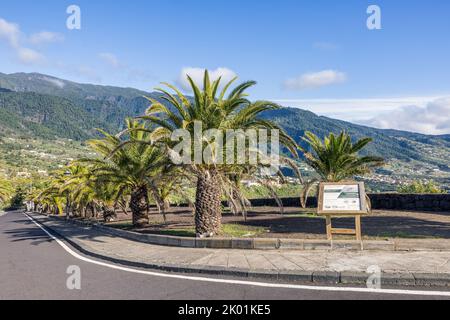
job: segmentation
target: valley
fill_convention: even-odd
[[[72,160],[90,154],[83,141],[97,136],[96,127],[112,133],[119,132],[123,127],[123,118],[142,115],[148,106],[148,102],[143,95],[158,99],[159,95],[130,88],[120,88],[77,83],[40,74],[0,74],[0,173],[10,178],[21,178],[34,175],[47,175],[52,171],[63,166]],[[375,141],[367,147],[366,153],[384,157],[387,161],[387,165],[365,179],[371,191],[395,191],[399,185],[416,180],[433,180],[444,188],[450,190],[450,136],[432,136],[400,131],[375,129],[325,117],[318,116],[311,112],[294,108],[284,108],[264,113],[265,118],[272,119],[287,131],[297,142],[302,143],[301,138],[306,131],[311,131],[320,137],[332,132],[347,131],[353,138],[371,137]],[[307,177],[310,171],[305,167],[303,172]]]

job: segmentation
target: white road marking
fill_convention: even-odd
[[[240,285],[258,287],[301,290],[318,291],[341,292],[349,292],[373,294],[407,295],[421,296],[450,297],[450,292],[442,291],[428,291],[408,290],[386,289],[352,288],[354,287],[323,287],[288,284],[279,284],[259,282],[222,279],[216,279],[203,277],[187,276],[154,272],[130,268],[111,264],[90,259],[83,256],[75,252],[56,236],[51,233],[43,225],[27,214],[24,215],[46,233],[49,237],[57,242],[64,250],[77,259],[89,263],[117,270],[139,274],[147,275],[157,277],[194,281],[215,283]]]

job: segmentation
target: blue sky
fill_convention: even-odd
[[[177,82],[181,85],[182,70],[195,74],[197,69],[207,68],[225,76],[236,74],[243,80],[258,80],[258,86],[251,92],[254,99],[272,99],[286,105],[303,107],[324,115],[385,128],[395,128],[437,134],[450,133],[450,42],[448,36],[450,29],[450,2],[446,0],[394,0],[383,1],[348,0],[344,1],[326,0],[214,0],[134,0],[130,1],[82,0],[65,1],[59,0],[32,1],[17,0],[0,3],[0,72],[40,72],[75,81],[132,87],[149,90],[162,81]],[[66,7],[76,3],[81,9],[81,30],[67,30],[66,25]],[[367,7],[373,3],[381,8],[382,30],[369,30],[366,25]],[[403,123],[397,117],[411,117],[412,112],[414,117]]]

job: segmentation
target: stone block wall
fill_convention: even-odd
[[[420,211],[443,212],[450,212],[450,194],[406,194],[384,193],[382,194],[369,194],[372,204],[372,208],[375,210],[399,210]],[[253,207],[272,206],[277,206],[276,200],[268,198],[269,199],[255,199],[251,201]],[[300,207],[300,198],[282,198],[284,207]],[[308,208],[317,208],[317,197],[310,197],[308,200]]]

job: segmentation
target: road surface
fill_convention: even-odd
[[[96,259],[89,258],[84,261],[71,254],[26,216],[21,213],[9,213],[0,217],[0,299],[147,299],[208,300],[212,299],[229,300],[265,300],[340,299],[450,299],[438,294],[432,296],[412,295],[407,291],[396,294],[352,292],[350,287],[347,291],[334,291],[334,289],[320,287],[302,288],[279,288],[232,283],[238,279],[226,278],[231,282],[217,283],[194,279],[192,275],[182,275],[177,279],[157,275],[141,274],[128,270],[116,270],[110,262],[104,262],[107,266],[88,262]],[[69,290],[66,282],[71,275],[66,272],[70,266],[77,266],[81,272],[80,282],[81,289]],[[143,269],[133,269],[139,271]]]

